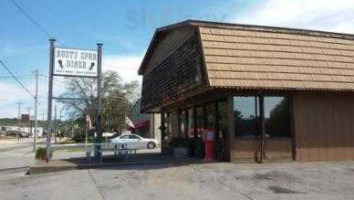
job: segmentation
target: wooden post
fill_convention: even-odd
[[[161,147],[161,153],[165,153],[165,147],[166,149],[165,142],[166,131],[165,122],[165,113],[163,112],[161,112],[161,119],[160,117],[161,121],[160,129],[161,135],[160,141]]]
[[[185,109],[185,125],[184,123],[185,127],[185,138],[188,138],[189,128],[189,118],[187,117],[189,117],[188,113],[188,109]]]
[[[219,138],[219,120],[218,105],[218,101],[216,101],[215,104],[214,111],[214,115],[215,119],[214,121],[215,131],[214,129],[215,133],[215,137],[218,138]]]
[[[180,117],[181,111],[178,107],[177,111],[177,115],[178,127],[177,126],[178,130],[177,128],[178,132],[178,138],[181,138],[182,134],[181,125],[181,118]]]
[[[228,125],[228,129],[229,137],[228,135],[229,143],[229,150],[228,152],[230,153],[229,157],[230,161],[234,160],[235,158],[235,152],[234,154],[235,148],[235,122],[234,111],[233,96],[229,96],[227,99],[227,115]]]
[[[160,117],[161,121],[160,129],[161,133],[161,143],[162,145],[165,137],[165,128],[166,130],[165,123],[165,113],[163,112],[161,112],[161,119]]]
[[[198,132],[198,125],[197,112],[197,108],[195,105],[193,108],[193,118],[194,124],[193,122],[194,133],[194,137],[197,138]]]
[[[260,136],[260,157],[259,162],[262,163],[263,161],[264,153],[264,149],[265,129],[265,125],[264,108],[264,97],[265,96],[261,95],[259,97],[260,118],[260,131],[261,135]]]
[[[292,141],[292,159],[295,160],[296,160],[297,155],[296,154],[296,142],[295,125],[295,118],[294,101],[294,97],[292,96],[290,96],[286,98],[288,98],[290,121],[290,129]]]
[[[207,129],[207,113],[206,104],[204,104],[202,105],[203,115],[203,131]]]

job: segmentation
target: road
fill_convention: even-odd
[[[34,153],[32,152],[33,144],[33,139],[29,139],[25,138],[26,139],[21,139],[19,143],[18,143],[17,139],[5,140],[0,140],[0,170],[2,170],[10,168],[19,168],[29,166],[35,161],[34,157]]]

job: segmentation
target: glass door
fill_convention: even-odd
[[[263,97],[251,96],[237,96],[233,98],[234,108],[235,143],[236,158],[243,159],[254,159],[257,161],[261,161],[264,159],[272,159],[291,158],[292,154],[292,146],[289,104],[288,98],[284,96],[265,96],[261,99]]]
[[[226,99],[225,101],[221,101],[217,102],[217,107],[216,126],[215,147],[215,155],[217,160],[222,161],[228,161],[230,160],[229,147],[228,124],[228,120],[227,105]]]

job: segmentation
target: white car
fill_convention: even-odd
[[[122,135],[115,138],[110,139],[109,142],[109,143],[118,144],[126,144],[128,148],[132,148],[145,149],[143,148],[153,149],[158,145],[158,141],[154,139],[146,138],[144,138],[138,135],[134,134],[125,134],[127,135]]]

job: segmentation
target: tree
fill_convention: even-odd
[[[119,132],[125,127],[125,115],[130,116],[130,111],[134,103],[140,95],[140,89],[137,81],[133,81],[128,83],[124,83],[121,77],[115,71],[108,71],[103,74],[102,89],[102,131],[114,131]],[[97,79],[81,78],[71,78],[66,91],[60,95],[61,100],[59,102],[63,103],[64,107],[71,117],[72,119],[77,121],[83,126],[85,122],[85,117],[88,113],[91,116],[94,127],[95,126],[97,114]]]

